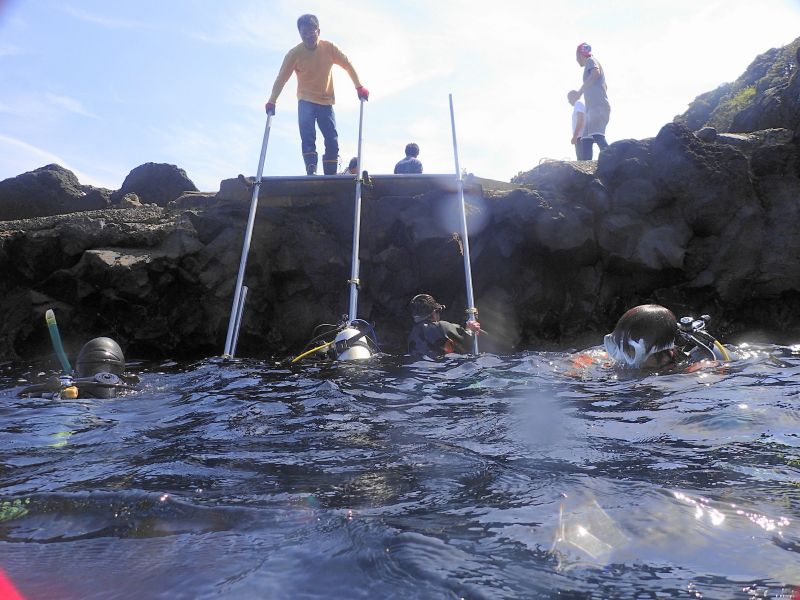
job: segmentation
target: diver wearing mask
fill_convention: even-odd
[[[660,305],[641,305],[627,311],[619,320],[613,332],[604,336],[604,346],[610,357],[621,366],[657,370],[682,363],[692,363],[704,360],[715,361],[726,361],[731,360],[729,353],[713,336],[706,331],[706,325],[710,318],[707,314],[698,319],[683,317],[679,322],[671,311]]]
[[[43,383],[29,386],[19,393],[32,397],[56,397],[69,399],[82,398],[95,398],[106,399],[116,397],[120,390],[137,390],[136,384],[140,381],[139,376],[125,373],[125,359],[119,344],[111,338],[100,337],[87,342],[80,351],[76,360],[74,374],[67,368],[68,374],[57,377],[52,377]]]
[[[435,301],[433,297],[427,294],[419,294],[413,298],[410,304],[411,311],[415,324],[408,338],[408,352],[412,355],[436,356],[452,353],[467,354],[473,343],[472,336],[480,333],[480,323],[475,320],[467,321],[465,327],[441,320],[439,312],[446,307]]]

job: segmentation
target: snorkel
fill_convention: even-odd
[[[45,314],[49,332],[56,354],[66,375],[72,376],[73,370],[65,353],[58,328],[54,312],[52,309],[48,309]]]

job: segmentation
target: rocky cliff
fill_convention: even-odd
[[[795,75],[800,64],[800,37],[782,48],[773,48],[758,56],[736,81],[724,84],[712,91],[699,95],[689,106],[686,112],[675,117],[675,121],[685,125],[694,131],[707,127],[712,127],[719,132],[744,133],[774,128],[785,128],[797,133],[800,126],[800,78]]]
[[[714,329],[726,341],[745,339],[787,343],[800,341],[800,139],[788,129],[697,136],[682,124],[667,124],[654,139],[617,141],[601,154],[598,162],[548,162],[516,177],[511,185],[471,178],[466,187],[475,298],[486,331],[481,349],[495,352],[583,347],[597,343],[628,307],[645,302],[663,303],[679,315],[711,313]],[[74,352],[90,337],[108,335],[118,340],[130,356],[186,358],[222,354],[250,201],[249,191],[240,180],[225,180],[217,194],[185,193],[185,181],[163,197],[147,196],[143,190],[107,194],[108,208],[0,222],[0,356],[10,358],[51,352],[43,312],[54,307],[68,350]],[[250,288],[237,355],[257,357],[295,353],[309,340],[316,324],[336,322],[348,308],[354,180],[322,177],[267,180],[262,188],[245,283]],[[464,319],[465,285],[453,178],[384,176],[364,186],[359,317],[374,322],[385,352],[402,353],[411,321],[407,306],[412,295],[426,291],[448,306],[443,317],[454,321]],[[65,176],[61,193],[77,197],[78,183]],[[50,178],[53,167],[13,179]],[[0,207],[4,206],[3,190],[17,181],[0,182]]]

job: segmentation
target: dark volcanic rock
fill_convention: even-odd
[[[667,124],[653,139],[616,141],[593,162],[543,164],[492,190],[469,184],[466,196],[475,301],[488,336],[482,341],[482,351],[509,352],[521,349],[560,349],[598,344],[624,311],[639,303],[660,302],[679,314],[711,314],[715,331],[726,341],[745,339],[796,343],[800,337],[800,143],[790,130],[773,130],[699,138],[682,124]],[[0,223],[0,358],[50,353],[50,344],[43,316],[48,307],[56,309],[68,350],[74,353],[86,340],[103,334],[116,338],[131,356],[190,357],[218,355],[223,351],[250,204],[247,184],[228,179],[218,195],[186,193],[162,207],[137,203],[137,192],[126,192],[129,207]],[[299,353],[318,324],[336,322],[348,308],[355,181],[346,179],[270,179],[261,189],[245,278],[249,290],[237,354],[244,357]],[[391,178],[376,179],[363,198],[358,317],[374,322],[385,352],[403,353],[409,327],[408,302],[415,294],[426,291],[448,306],[443,318],[456,322],[464,318],[466,292],[458,199],[452,180],[398,178],[395,192]]]
[[[712,142],[716,141],[717,136],[717,132],[715,128],[711,127],[702,127],[700,130],[695,132],[698,138],[706,142]]]
[[[800,37],[785,46],[771,49],[757,57],[736,81],[724,84],[715,90],[698,96],[684,114],[676,116],[675,121],[684,124],[694,131],[700,130],[705,126],[712,126],[719,132],[729,132],[744,133],[777,128],[786,128],[796,132],[800,122],[800,80],[797,76],[797,70],[800,65]]]
[[[684,200],[683,216],[698,236],[717,235],[744,205],[755,201],[755,197],[746,156],[730,146],[718,144],[706,144],[698,139],[684,126],[674,123],[663,126],[653,144],[652,161],[655,185],[664,201],[656,206],[666,206],[678,199]]]
[[[132,170],[126,178],[121,188],[112,194],[111,201],[115,203],[129,193],[134,193],[142,204],[149,204],[154,203],[162,207],[184,195],[185,192],[198,191],[195,185],[188,177],[185,171],[174,165],[155,163],[146,163]]]
[[[732,132],[749,132],[761,130],[780,128],[785,128],[800,134],[800,77],[797,70],[798,65],[795,63],[795,70],[785,83],[781,82],[776,85],[765,90],[757,96],[753,104],[738,112],[733,118],[730,130]],[[797,51],[800,52],[800,44]]]
[[[110,190],[81,185],[74,173],[56,164],[52,164],[0,182],[0,221],[16,220],[107,208],[109,204]]]

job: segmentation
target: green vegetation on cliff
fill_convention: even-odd
[[[800,61],[798,54],[800,50],[800,37],[785,46],[771,49],[757,57],[737,80],[731,83],[725,83],[714,90],[700,95],[690,104],[686,112],[675,117],[674,121],[685,125],[695,132],[705,126],[715,127],[719,132],[728,132],[736,114],[752,105],[762,93],[772,88],[785,86],[797,68]]]

